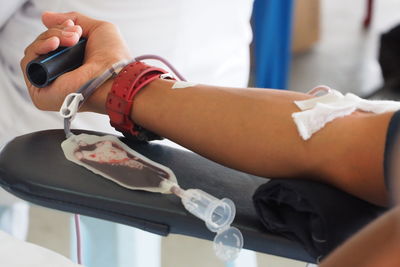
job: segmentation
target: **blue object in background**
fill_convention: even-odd
[[[291,57],[292,30],[293,12],[293,0],[255,0],[254,2],[252,18],[254,47],[253,54],[255,70],[255,87],[268,88],[287,89]]]

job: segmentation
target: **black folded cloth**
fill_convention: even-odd
[[[357,198],[335,188],[325,184],[307,180],[283,179],[278,180],[272,180],[258,188],[253,196],[253,201],[259,217],[268,231],[282,235],[303,245],[310,255],[318,262],[349,237],[368,223],[377,217],[387,209],[379,207]]]

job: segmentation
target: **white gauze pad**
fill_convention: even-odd
[[[313,134],[321,129],[329,122],[337,118],[349,115],[357,110],[379,114],[389,112],[400,110],[400,102],[395,101],[373,100],[367,100],[350,93],[344,95],[335,90],[332,90],[325,95],[302,101],[294,101],[298,108],[303,111],[293,113],[292,116],[297,127],[299,134],[304,140],[308,140]]]

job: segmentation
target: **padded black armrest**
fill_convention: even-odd
[[[186,235],[205,239],[212,240],[215,234],[210,232],[203,222],[186,211],[177,196],[129,190],[122,187],[93,173],[88,170],[65,159],[61,147],[61,143],[65,138],[63,130],[48,130],[17,137],[5,146],[0,155],[0,185],[13,194],[32,203],[59,210],[86,215],[132,226],[137,228],[164,236],[170,233]],[[298,243],[272,233],[268,233],[257,217],[252,201],[253,192],[267,179],[250,175],[221,166],[194,153],[157,144],[140,144],[124,139],[127,144],[135,150],[149,158],[172,169],[176,176],[181,187],[185,189],[194,188],[199,188],[219,198],[227,197],[233,200],[236,206],[237,212],[233,225],[240,229],[244,237],[244,247],[248,249],[303,261],[315,262]],[[81,132],[92,133],[86,131],[73,131],[77,133]]]

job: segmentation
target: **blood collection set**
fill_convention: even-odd
[[[70,94],[66,97],[59,113],[64,119],[64,128],[66,139],[62,144],[62,148],[67,159],[95,173],[101,177],[131,190],[140,190],[154,193],[173,194],[180,198],[185,209],[195,216],[204,221],[209,230],[216,233],[213,247],[216,255],[223,261],[232,261],[237,257],[243,246],[243,237],[239,229],[231,226],[236,214],[235,205],[229,198],[219,199],[199,189],[183,189],[179,186],[179,182],[172,170],[138,153],[114,136],[109,135],[101,136],[85,134],[74,135],[70,130],[71,122],[82,104],[98,87],[111,77],[117,74],[128,62],[124,61],[115,64],[98,77],[86,83],[75,93]],[[158,59],[167,65],[176,75],[180,79],[177,83],[185,82],[181,75],[166,61],[158,56],[149,55],[136,58],[136,61],[147,59]],[[192,84],[185,84],[185,86],[177,86],[183,88]]]

